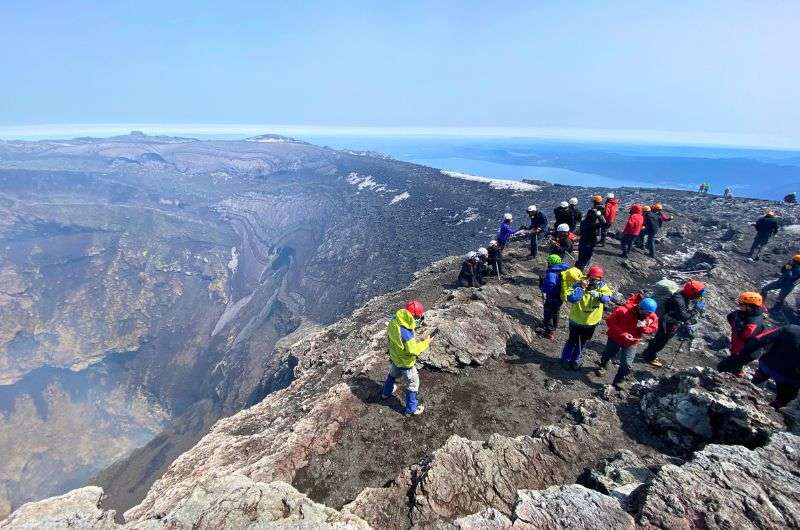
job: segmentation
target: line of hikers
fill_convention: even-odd
[[[690,280],[681,285],[666,279],[657,282],[651,294],[636,292],[625,299],[605,282],[605,270],[596,264],[583,273],[597,245],[604,245],[607,232],[616,219],[619,203],[612,192],[604,200],[599,194],[592,197],[592,206],[584,217],[577,209],[577,198],[562,202],[554,210],[554,231],[547,233],[547,217],[533,204],[527,208],[529,224],[514,229],[512,214],[506,213],[495,238],[489,245],[467,254],[459,273],[458,284],[464,287],[481,287],[490,276],[505,276],[503,251],[512,237],[523,229],[530,234],[530,257],[537,257],[541,238],[548,237],[547,268],[539,283],[543,298],[543,318],[536,332],[552,340],[558,327],[561,307],[565,302],[570,304],[568,335],[559,359],[564,369],[578,370],[584,349],[612,304],[617,306],[606,316],[607,342],[596,371],[598,378],[603,376],[611,359],[619,357],[619,368],[611,384],[620,390],[632,367],[638,345],[644,336],[652,336],[641,355],[643,361],[655,367],[664,366],[658,355],[675,336],[682,342],[678,352],[692,339],[705,306],[705,284],[697,280]],[[760,293],[746,291],[739,296],[739,308],[727,316],[731,327],[731,355],[720,363],[719,370],[739,372],[744,365],[756,358],[755,354],[762,346],[770,346],[770,351],[783,352],[800,337],[800,326],[763,329],[764,301],[770,291],[779,290],[775,307],[780,307],[800,280],[800,257],[799,253],[782,267],[780,276],[763,287]],[[425,408],[417,403],[419,377],[416,367],[416,357],[430,347],[431,333],[417,335],[416,331],[423,320],[424,308],[420,301],[412,300],[396,313],[387,330],[391,366],[383,388],[382,398],[387,399],[395,393],[397,378],[403,378],[406,388],[405,415],[421,414]],[[633,205],[621,237],[622,257],[626,256],[637,239],[642,239],[650,255],[654,256],[655,237],[663,223],[671,220],[659,202],[651,206]],[[793,372],[776,360],[780,353],[762,356],[753,382],[759,384],[771,378],[780,386],[775,404],[786,404],[788,396],[796,396],[800,387],[800,360],[790,362]],[[777,231],[774,211],[770,211],[755,223],[757,234],[751,252],[758,252]],[[576,226],[580,235],[577,261],[571,266],[566,260],[567,256],[574,259],[575,231]]]

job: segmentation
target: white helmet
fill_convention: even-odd
[[[612,199],[615,198],[615,194],[613,192],[609,192],[606,196],[608,199]]]
[[[578,203],[578,199],[575,197],[571,197],[568,202],[572,205],[577,205]]]
[[[559,205],[560,207],[565,208],[569,206],[569,205],[567,201],[562,201]]]
[[[466,256],[467,259],[471,260],[476,258],[477,256],[477,252],[473,251],[470,251]]]
[[[498,244],[499,243],[495,240],[491,240],[489,245],[492,246],[497,246]]]
[[[529,205],[527,208],[527,212],[533,212],[537,211],[537,207],[534,205]]]
[[[564,223],[560,223],[556,228],[557,232],[568,232],[570,228],[568,224]]]
[[[484,257],[488,256],[488,250],[484,247],[480,247],[477,252],[478,254],[479,255]]]
[[[513,218],[512,214],[510,213],[505,213],[503,218],[505,219],[503,220],[512,220]]]

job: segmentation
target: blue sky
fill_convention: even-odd
[[[129,2],[5,1],[0,6],[0,126],[118,123],[286,124],[298,126],[467,127],[644,130],[745,135],[800,144],[800,70],[797,66],[800,43],[800,2],[480,2],[476,1],[334,2]]]

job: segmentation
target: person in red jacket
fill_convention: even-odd
[[[764,319],[763,298],[758,292],[744,292],[739,295],[738,302],[739,308],[727,315],[727,319],[731,327],[730,350],[732,356],[740,355],[748,339],[757,335],[764,330]],[[740,377],[746,375],[741,371],[734,374]]]
[[[634,240],[638,237],[642,229],[644,221],[644,218],[642,214],[643,209],[638,203],[631,206],[629,217],[623,231],[621,246],[622,252],[621,257],[626,258],[633,245]]]
[[[599,246],[604,246],[608,229],[614,224],[617,216],[619,204],[619,200],[615,198],[614,193],[608,193],[605,204],[603,208],[603,216],[605,220],[605,224],[601,229],[601,237],[599,242]]]
[[[609,361],[619,353],[620,365],[612,384],[616,389],[621,390],[624,379],[630,373],[636,352],[636,347],[641,340],[643,334],[654,334],[658,329],[657,303],[651,298],[643,298],[642,293],[636,293],[627,300],[625,304],[614,309],[606,319],[608,340],[596,373],[599,377],[604,375]]]

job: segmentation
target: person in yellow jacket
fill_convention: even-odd
[[[580,365],[582,351],[587,342],[591,340],[597,326],[602,320],[605,306],[611,302],[613,290],[603,282],[604,270],[598,266],[591,266],[585,276],[579,275],[571,269],[563,272],[565,283],[570,282],[567,286],[562,285],[564,300],[572,304],[569,317],[569,335],[561,354],[561,364],[564,369],[576,370]]]
[[[390,361],[390,369],[383,387],[382,398],[387,399],[393,395],[396,390],[396,380],[402,377],[406,386],[404,415],[420,415],[424,410],[424,405],[418,405],[417,397],[420,381],[416,365],[417,357],[430,347],[431,338],[426,336],[417,337],[415,331],[417,327],[417,321],[424,316],[424,308],[421,302],[417,300],[410,300],[405,306],[397,311],[393,320],[389,322],[387,330],[388,345]]]

